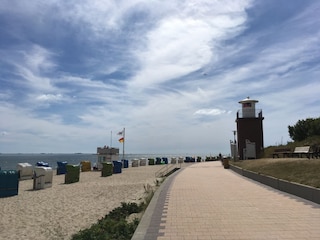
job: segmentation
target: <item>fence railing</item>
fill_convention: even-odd
[[[167,175],[168,173],[176,168],[180,168],[182,167],[177,167],[177,164],[171,164],[173,165],[166,164],[163,168],[159,169],[155,174],[155,177],[163,177]]]
[[[254,118],[262,118],[262,109],[258,109],[248,110],[249,109],[244,110],[240,109],[242,110],[238,110],[237,114],[237,118],[245,118],[249,117]]]

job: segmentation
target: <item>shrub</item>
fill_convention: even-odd
[[[133,236],[134,232],[137,227],[139,223],[139,219],[135,219],[131,222],[129,224],[126,220],[127,217],[133,213],[140,213],[143,209],[143,204],[138,205],[135,203],[126,203],[122,202],[120,207],[116,208],[103,218],[89,228],[84,230],[82,230],[78,233],[72,236],[72,240],[129,240]]]

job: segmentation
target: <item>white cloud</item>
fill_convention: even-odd
[[[54,102],[59,101],[63,99],[63,96],[60,94],[41,94],[43,95],[39,95],[36,99],[40,101],[50,102]]]
[[[33,91],[52,91],[56,89],[52,83],[51,79],[47,77],[47,74],[55,69],[56,65],[52,58],[55,55],[48,50],[38,45],[31,45],[30,49],[5,50],[1,52],[7,57],[2,61],[10,66],[14,67],[14,74],[19,77],[14,79],[16,80],[13,82],[21,87],[25,87]]]
[[[102,129],[98,127],[90,126],[90,128],[81,125],[73,124],[66,124],[63,120],[62,116],[54,114],[41,118],[28,110],[28,109],[10,106],[2,106],[0,108],[0,112],[4,114],[6,121],[1,122],[1,126],[5,131],[11,133],[0,139],[0,142],[3,148],[2,148],[1,152],[14,152],[21,151],[18,149],[23,149],[23,152],[77,152],[80,146],[84,151],[94,152],[96,147],[105,139],[106,132]],[[82,146],[82,141],[87,141],[87,139],[91,139],[91,143],[86,143]]]
[[[211,61],[212,65],[217,59],[215,51],[215,47],[219,42],[234,36],[241,31],[246,20],[246,14],[243,10],[250,5],[247,1],[236,4],[228,2],[229,6],[227,9],[218,2],[212,3],[203,0],[200,4],[195,1],[182,3],[178,12],[171,16],[166,16],[158,22],[155,28],[148,33],[146,41],[147,48],[146,49],[136,53],[141,64],[141,70],[132,80],[129,86],[132,87],[143,88],[184,76],[203,67]],[[196,12],[191,8],[196,7],[202,10],[202,12]],[[215,9],[222,9],[220,12]]]
[[[46,49],[38,45],[33,45],[29,51],[27,52],[21,52],[24,57],[24,60],[26,64],[26,67],[32,71],[33,72],[37,73],[51,71],[56,67],[56,65],[51,59],[54,55],[53,53]]]
[[[197,110],[194,114],[195,115],[202,115],[215,116],[223,114],[228,113],[226,110],[216,109],[201,109]]]

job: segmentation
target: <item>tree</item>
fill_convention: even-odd
[[[317,135],[320,135],[320,118],[308,118],[305,120],[300,120],[293,126],[288,126],[289,134],[290,138],[294,140],[295,141],[301,141],[306,139],[309,137]]]

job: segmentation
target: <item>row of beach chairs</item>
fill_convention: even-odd
[[[48,188],[52,186],[53,176],[53,168],[49,166],[49,164],[45,162],[37,162],[35,167],[28,163],[17,163],[17,170],[0,170],[0,197],[6,197],[18,195],[19,181],[24,180],[33,179],[33,190],[36,190]],[[65,175],[65,184],[79,182],[80,178],[80,172],[92,171],[91,162],[89,161],[83,161],[78,165],[73,165],[69,164],[65,161],[61,162],[57,161],[56,175]],[[123,160],[121,161],[114,161],[102,164],[101,175],[103,178],[114,174],[122,173],[122,168],[129,168],[129,160]],[[169,161],[167,157],[158,157],[154,158],[144,158],[131,160],[132,167],[151,165],[169,164]],[[193,158],[195,157],[172,157],[170,163],[173,164],[187,162],[201,162],[201,157]]]
[[[147,158],[135,159],[131,160],[132,162],[132,167],[145,166],[147,165],[147,161],[148,163],[148,165],[156,165],[168,164],[169,162],[168,158],[166,157],[158,157],[154,158],[150,158],[146,159]],[[201,162],[202,160],[202,158],[198,156],[199,157],[192,157],[186,156],[188,157],[171,157],[170,163],[172,164],[181,163],[186,162],[184,163],[193,162]]]
[[[19,181],[24,180],[33,179],[33,190],[38,190],[48,188],[52,186],[53,176],[53,170],[48,163],[42,162],[37,162],[35,167],[28,163],[18,163],[16,170],[0,170],[0,197],[8,197],[18,195],[19,185]],[[65,162],[57,162],[57,175],[65,174],[65,184],[69,184],[79,182],[80,178],[80,172],[84,172],[91,171],[91,161],[83,161],[78,165],[72,165]],[[103,177],[109,176],[115,173],[122,173],[122,168],[128,168],[128,160],[123,160],[121,161],[114,161],[110,163],[104,163],[102,168],[101,175]]]
[[[135,159],[131,160],[132,164],[132,167],[145,166],[148,162],[148,165],[155,165],[168,164],[169,162],[168,158],[166,157],[158,157],[154,158],[150,158],[146,159],[147,158]],[[202,157],[201,156],[193,157],[187,156],[185,157],[171,157],[170,163],[173,164],[179,163],[183,163],[202,162],[203,161]],[[210,156],[209,158],[208,156],[203,160],[205,161],[217,161],[221,159],[217,156],[217,157]]]
[[[35,167],[28,163],[18,163],[15,170],[0,170],[0,197],[8,197],[18,195],[19,187],[19,181],[33,179],[33,190],[36,190],[48,188],[52,186],[53,176],[53,170],[48,163],[42,162],[37,162]],[[79,181],[80,165],[76,166],[72,165],[68,165],[67,162],[57,162],[58,166],[57,171],[57,175],[62,174],[66,174],[65,183],[70,183],[74,182]],[[81,166],[82,166],[82,171],[87,171],[87,169],[91,168],[91,162],[89,167],[87,162],[83,162]]]

